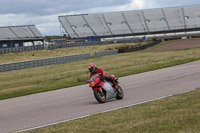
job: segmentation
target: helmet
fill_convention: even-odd
[[[90,63],[88,67],[88,68],[90,72],[91,73],[95,72],[96,68],[96,65],[92,63]]]

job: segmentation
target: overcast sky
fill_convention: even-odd
[[[81,14],[86,13],[100,13],[104,12],[123,11],[154,8],[167,7],[179,6],[192,5],[200,4],[200,0],[181,0],[177,1],[173,0],[0,0],[0,27],[6,26],[25,25],[35,25],[44,36],[49,35],[59,35],[63,32],[60,28],[60,24],[58,20],[58,16],[63,15]]]

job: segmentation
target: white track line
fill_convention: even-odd
[[[189,92],[196,90],[197,89],[194,89],[190,90],[178,93],[172,94],[167,96],[159,97],[154,99],[141,102],[133,104],[127,105],[122,107],[114,108],[112,109],[99,112],[86,115],[74,118],[61,121],[60,121],[53,123],[48,124],[35,127],[31,128],[18,131],[15,132],[18,133],[22,132],[36,129],[45,127],[54,125],[66,122],[73,120],[79,119],[91,116],[97,114],[99,114],[112,111],[117,110],[124,108],[125,108],[141,104],[154,101],[169,97],[179,94],[181,94]]]

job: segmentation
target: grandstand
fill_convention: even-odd
[[[165,8],[151,9],[128,11],[117,12],[105,13],[89,14],[71,15],[59,16],[59,20],[69,37],[74,38],[85,38],[89,36],[108,37],[125,36],[146,35],[151,34],[170,33],[179,32],[196,31],[200,31],[200,5],[195,5],[191,6],[185,6]]]
[[[44,39],[38,29],[33,25],[28,25],[24,26],[16,26],[0,27],[0,48],[4,48],[17,47],[23,47],[25,43],[31,42],[33,45],[38,41],[42,43],[43,43]]]

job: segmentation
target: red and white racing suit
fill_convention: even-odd
[[[90,73],[90,79],[93,75],[97,74],[101,74],[101,78],[104,78],[108,81],[112,83],[115,88],[118,88],[117,83],[115,81],[115,76],[113,75],[107,75],[107,74],[102,68],[98,68],[94,71],[96,72]]]

